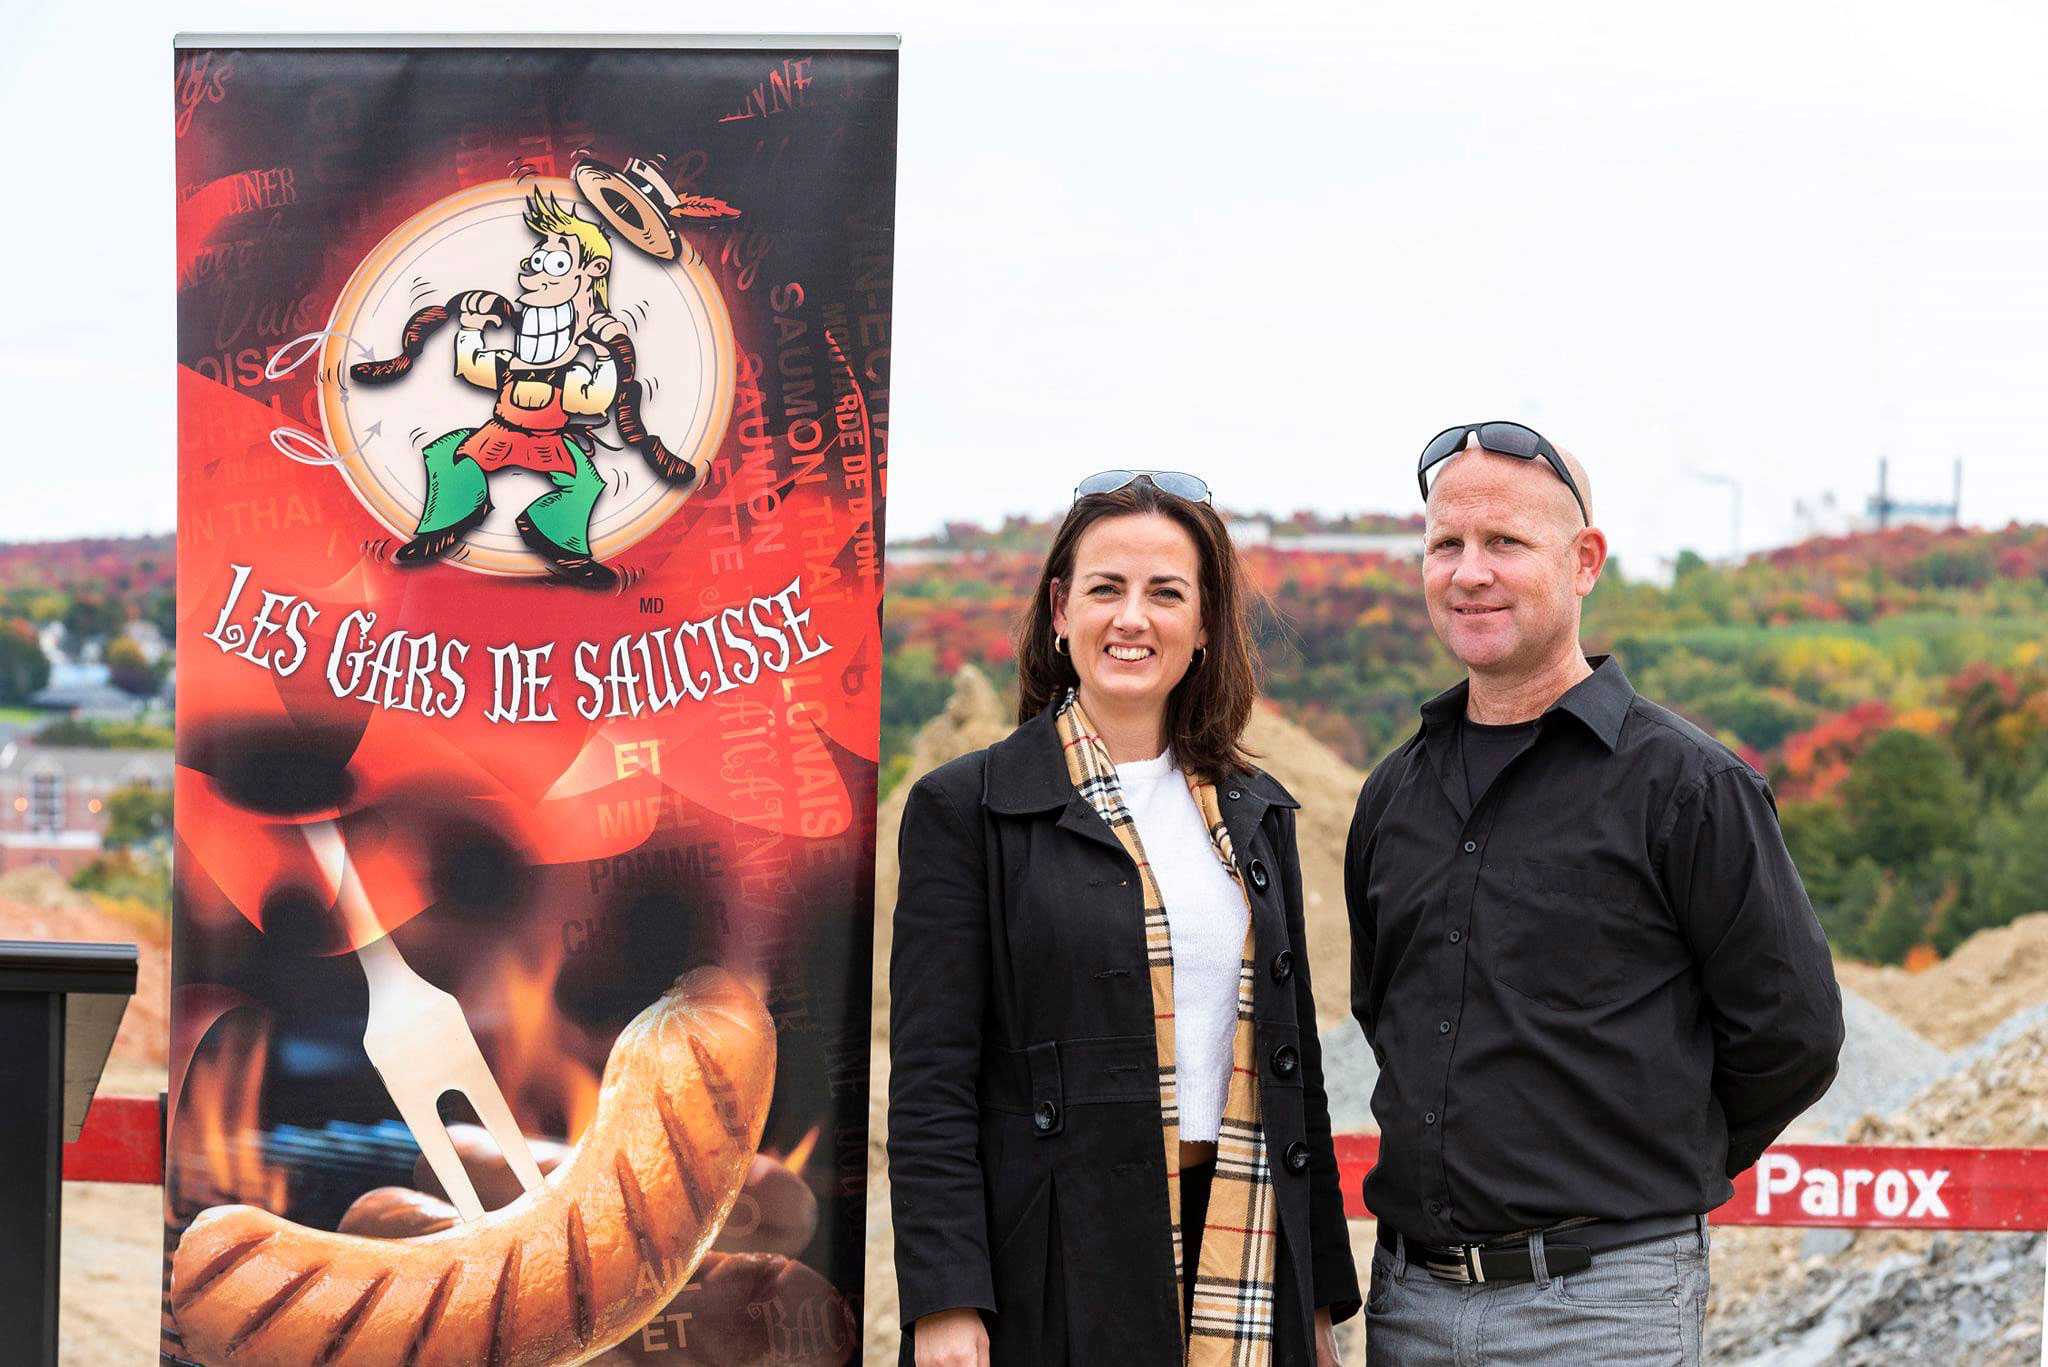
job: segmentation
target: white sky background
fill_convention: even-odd
[[[1796,538],[1795,497],[1860,509],[1888,452],[1896,497],[1944,498],[1961,455],[1965,522],[2048,519],[2048,80],[2048,9],[2014,3],[1836,3],[1141,6],[864,3],[692,6],[619,1],[566,20],[564,6],[498,0],[488,18],[495,29],[897,31],[904,34],[889,532],[899,540],[954,520],[1060,510],[1078,476],[1111,465],[1166,466],[1202,473],[1232,510],[1413,511],[1415,452],[1441,426],[1493,416],[1528,421],[1589,463],[1614,551],[1637,574],[1688,544],[1717,557],[1730,546],[1730,492],[1690,472],[1739,480],[1745,549]],[[22,13],[1,59],[0,113],[64,227],[53,240],[11,214],[17,325],[0,333],[0,390],[17,425],[0,540],[166,530],[174,519],[172,31],[474,29],[477,8],[364,0],[346,8],[111,2]]]

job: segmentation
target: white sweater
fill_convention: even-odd
[[[1154,759],[1117,765],[1119,782],[1166,909],[1171,938],[1174,969],[1175,1041],[1181,1139],[1212,1142],[1217,1139],[1230,1073],[1237,1012],[1238,982],[1248,911],[1243,893],[1220,863],[1191,792],[1170,751]]]

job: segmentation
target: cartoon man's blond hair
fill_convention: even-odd
[[[598,225],[580,217],[571,209],[563,206],[552,193],[544,195],[538,188],[530,196],[523,220],[529,229],[540,235],[562,234],[577,241],[580,252],[579,265],[597,259],[611,261],[612,251],[607,235]],[[593,294],[599,309],[608,309],[608,273],[593,281]]]

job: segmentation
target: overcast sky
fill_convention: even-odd
[[[1795,501],[1859,509],[1888,453],[1897,495],[1944,497],[1960,456],[1964,521],[2048,520],[2048,426],[2039,410],[2048,366],[2048,11],[2019,3],[1819,3],[1121,6],[838,3],[698,7],[616,0],[601,10],[499,0],[488,16],[499,29],[895,31],[904,35],[889,532],[898,539],[959,519],[1058,510],[1077,476],[1107,466],[1154,465],[1200,472],[1231,509],[1414,510],[1414,453],[1440,427],[1490,416],[1528,421],[1586,460],[1615,552],[1642,570],[1683,546],[1728,553],[1734,480],[1747,550],[1799,536]],[[17,424],[15,496],[0,501],[0,540],[165,530],[174,520],[172,31],[274,31],[275,3],[144,4],[40,5],[14,20],[0,109],[38,179],[10,215],[17,325],[0,332],[0,389]],[[299,26],[371,31],[475,27],[477,8],[361,1],[302,14]],[[22,210],[58,217],[53,235]]]

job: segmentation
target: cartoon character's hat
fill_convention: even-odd
[[[622,170],[585,156],[573,166],[572,177],[579,192],[613,228],[621,239],[661,260],[675,260],[684,250],[676,222],[685,218],[717,219],[739,216],[740,211],[719,198],[696,195],[679,195],[658,168],[641,158],[630,159]]]

